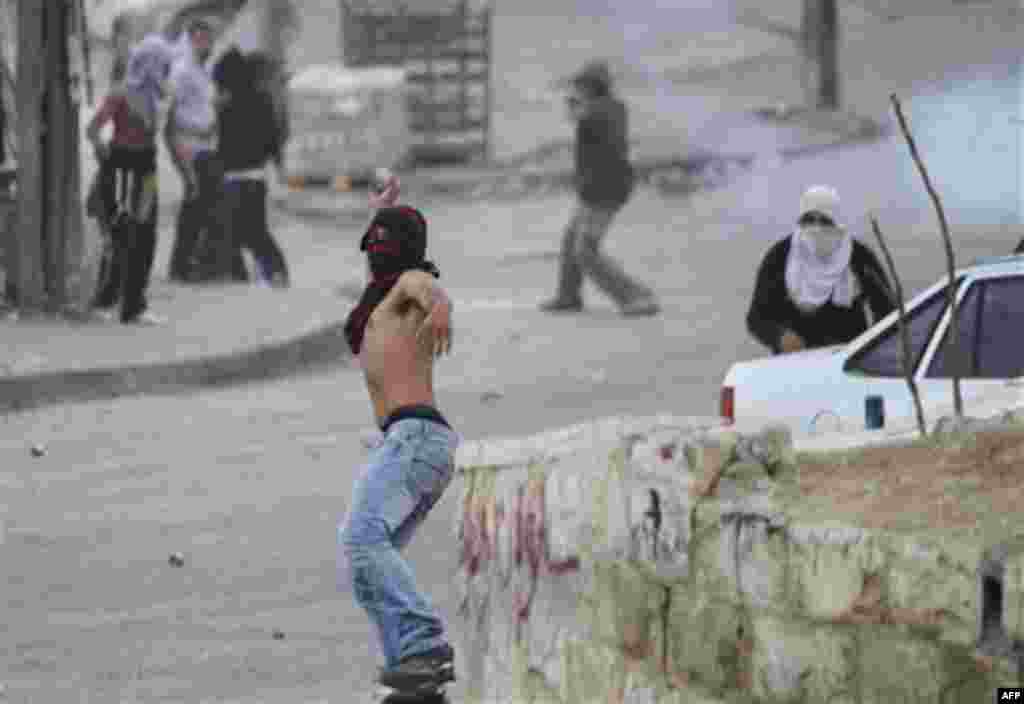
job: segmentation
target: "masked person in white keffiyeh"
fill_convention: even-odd
[[[870,323],[867,310],[877,321],[894,309],[895,301],[884,270],[871,250],[848,233],[839,218],[839,199],[834,189],[826,186],[813,186],[802,195],[795,231],[772,246],[759,267],[753,298],[747,318],[748,330],[763,344],[777,354],[849,342],[866,330]]]
[[[147,132],[155,134],[157,127],[159,103],[165,92],[165,83],[168,77],[173,59],[173,49],[169,42],[158,34],[149,34],[132,51],[127,62],[126,73],[122,90],[128,105],[144,126]]]
[[[833,190],[820,187],[809,189],[801,200],[801,215],[793,236],[793,243],[787,259],[786,274],[787,289],[795,304],[803,312],[813,312],[830,300],[836,305],[846,308],[851,307],[858,289],[858,283],[850,268],[853,249],[851,236],[836,220],[835,212],[838,199]]]
[[[127,61],[124,80],[108,94],[87,127],[87,134],[101,163],[97,181],[90,202],[89,213],[97,218],[109,238],[112,255],[101,267],[99,288],[93,303],[101,318],[113,318],[115,306],[121,304],[120,318],[123,323],[156,324],[162,320],[149,312],[146,294],[155,251],[158,189],[156,168],[157,158],[156,138],[159,102],[174,57],[170,45],[159,35],[148,35],[132,50]],[[101,133],[108,123],[112,123],[113,133],[109,141],[103,141]]]

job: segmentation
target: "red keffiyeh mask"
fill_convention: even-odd
[[[437,277],[441,275],[433,263],[425,260],[426,246],[426,220],[418,210],[405,206],[379,209],[361,241],[360,249],[367,253],[371,274],[371,280],[365,289],[359,301],[348,317],[345,327],[346,339],[353,353],[358,355],[361,349],[366,325],[373,311],[387,295],[403,273],[410,270],[426,271]]]

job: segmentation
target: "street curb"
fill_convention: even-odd
[[[0,378],[0,415],[65,403],[77,403],[143,395],[167,395],[206,388],[220,388],[293,376],[306,372],[340,365],[352,358],[344,334],[344,323],[339,321],[289,339],[214,356],[161,363],[120,367],[47,372],[38,374]]]

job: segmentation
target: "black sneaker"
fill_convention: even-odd
[[[450,704],[450,701],[443,689],[431,691],[426,693],[420,692],[402,692],[389,688],[383,688],[383,691],[378,692],[375,701],[379,704]]]
[[[454,652],[450,646],[444,645],[433,649],[407,657],[396,666],[382,670],[379,681],[383,685],[403,693],[433,693],[446,683],[455,681],[454,664]]]
[[[653,316],[658,314],[662,311],[659,305],[652,297],[643,297],[622,305],[620,312],[624,317],[632,317]]]
[[[539,305],[540,311],[547,313],[577,313],[583,311],[583,303],[579,300],[568,300],[556,298],[544,302]]]

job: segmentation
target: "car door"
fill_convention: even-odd
[[[1008,386],[1020,385],[1024,376],[1024,276],[979,279],[971,283],[958,308],[958,316],[961,362],[961,387],[966,413],[970,414],[972,402],[990,396]],[[952,406],[951,380],[956,361],[950,328],[947,324],[930,353],[920,383],[922,394],[928,394],[931,406],[939,407],[943,390],[946,395],[944,407]]]
[[[836,396],[834,405],[844,427],[850,429],[865,428],[865,399],[869,396],[879,396],[883,398],[886,417],[892,419],[912,419],[915,413],[911,396],[905,380],[902,338],[898,317],[878,323],[882,330],[869,330],[863,337],[852,344],[849,358],[844,365],[844,388]],[[940,286],[910,307],[907,314],[912,366],[916,376],[920,377],[922,361],[929,350],[929,344],[947,316],[947,287]],[[962,279],[956,284],[961,287]]]

